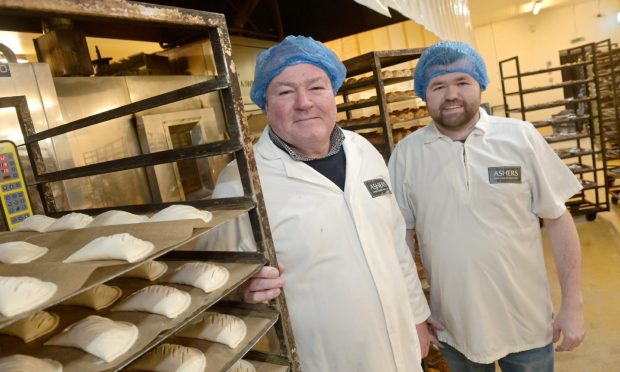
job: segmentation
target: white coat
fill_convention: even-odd
[[[419,371],[421,358],[419,344],[415,326],[430,315],[411,255],[405,241],[405,223],[392,193],[373,198],[363,181],[381,178],[390,184],[387,168],[382,157],[366,139],[352,132],[345,131],[344,149],[346,156],[346,180],[344,192],[331,181],[305,163],[294,160],[270,141],[267,127],[254,149],[268,217],[279,262],[285,266],[284,276],[286,283],[284,288],[302,368],[304,372],[345,371]],[[214,197],[242,195],[236,163],[231,163],[220,175]],[[251,236],[247,221],[243,227],[246,243]]]

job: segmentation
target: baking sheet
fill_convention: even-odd
[[[288,372],[290,367],[286,366],[278,365],[265,362],[257,361],[246,359],[246,361],[250,362],[255,368],[257,372]]]
[[[58,303],[134,268],[146,261],[156,258],[172,250],[184,245],[218,225],[245,212],[245,210],[224,210],[222,211],[213,211],[213,219],[207,223],[199,219],[191,220],[144,223],[86,228],[59,232],[43,233],[11,233],[17,238],[33,244],[49,248],[49,253],[32,262],[25,264],[0,264],[0,276],[29,276],[56,283],[58,288],[55,294],[42,305],[9,318],[0,315],[0,328],[40,310]],[[150,241],[156,246],[150,255],[140,262],[130,263],[118,260],[94,261],[65,264],[61,262],[89,242],[96,238],[119,233],[128,233],[139,239]]]
[[[277,313],[273,312],[247,311],[232,309],[228,309],[220,311],[214,311],[220,309],[211,309],[196,319],[196,321],[200,321],[204,316],[214,312],[219,312],[234,315],[242,319],[245,323],[247,328],[247,332],[245,337],[236,348],[232,349],[225,345],[204,340],[174,336],[166,339],[166,343],[177,344],[195,348],[202,351],[206,355],[208,371],[220,371],[225,372],[239,359],[248,352],[257,341],[261,337],[271,328],[277,319]]]
[[[117,304],[132,293],[147,286],[155,284],[165,284],[190,293],[192,301],[188,309],[174,319],[170,319],[164,316],[142,312],[112,312],[110,307],[99,311],[77,306],[58,305],[45,310],[60,315],[60,325],[51,333],[28,344],[13,336],[0,335],[0,357],[18,353],[57,360],[62,363],[64,371],[101,371],[115,369],[140,356],[147,350],[156,346],[162,342],[170,342],[167,337],[201,314],[208,308],[260,269],[264,265],[262,261],[252,263],[217,262],[217,264],[226,267],[230,273],[229,281],[219,289],[208,294],[199,289],[184,285],[165,283],[166,279],[180,266],[188,261],[165,261],[168,266],[168,270],[166,274],[153,282],[146,280],[130,278],[116,278],[106,284],[122,287],[123,295]],[[89,315],[99,315],[118,321],[127,321],[136,325],[139,330],[139,337],[135,344],[123,355],[110,363],[106,363],[99,359],[79,349],[56,346],[44,346],[45,342],[68,326]]]

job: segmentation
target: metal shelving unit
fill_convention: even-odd
[[[597,46],[593,43],[559,52],[561,65],[534,71],[522,71],[518,55],[499,62],[505,111],[508,118],[516,114],[521,120],[529,121],[542,132],[547,141],[581,181],[584,189],[567,201],[567,206],[573,215],[585,215],[588,220],[594,220],[598,212],[608,211],[609,207],[605,145],[603,139],[604,134],[600,127],[602,119],[598,70],[598,63],[595,53]],[[533,86],[529,79],[549,75],[554,72],[561,72],[562,82]],[[543,99],[535,100],[535,95],[540,93],[557,94],[559,89],[562,97],[551,101]],[[558,113],[550,114],[551,110],[563,109]]]
[[[268,222],[241,97],[238,79],[231,56],[231,46],[224,15],[120,0],[93,3],[76,0],[67,0],[55,3],[34,1],[0,0],[0,15],[16,21],[30,22],[54,17],[73,19],[94,35],[105,36],[111,23],[117,26],[109,37],[132,39],[134,33],[139,40],[148,29],[148,34],[166,37],[184,35],[199,36],[210,41],[216,68],[216,75],[203,82],[164,93],[46,130],[36,132],[24,97],[3,98],[3,107],[14,107],[22,130],[26,149],[32,166],[34,182],[41,197],[45,214],[56,217],[73,211],[93,215],[114,209],[143,214],[156,212],[173,203],[142,204],[77,210],[59,210],[50,187],[55,182],[180,161],[231,153],[236,158],[244,193],[241,197],[184,201],[176,204],[187,204],[213,212],[214,220],[212,225],[195,228],[188,236],[146,259],[156,258],[171,262],[182,260],[206,260],[220,262],[231,267],[231,278],[223,290],[206,298],[198,297],[196,308],[186,317],[167,327],[117,362],[105,366],[105,370],[119,370],[148,351],[174,336],[174,332],[215,305],[226,295],[233,292],[265,264],[278,265]],[[38,142],[95,125],[104,125],[110,120],[204,94],[209,92],[219,92],[226,123],[227,139],[204,144],[107,161],[51,172],[47,171]],[[251,351],[251,359],[261,362],[266,371],[300,370],[299,362],[285,299],[283,295],[269,305],[253,306],[241,303],[226,303],[226,307],[253,317],[266,319],[248,339],[247,343],[211,365],[210,369],[225,371],[238,359],[244,356],[260,338],[268,332],[275,332],[278,347],[268,352]],[[249,215],[258,253],[183,251],[197,238],[208,234],[217,225],[227,223],[246,211]],[[115,270],[105,270],[76,289],[68,290],[63,297],[45,304],[45,308],[59,304],[62,300],[82,292],[100,283],[113,282],[122,274],[141,263],[122,265]],[[83,234],[110,234],[110,228],[85,228]],[[51,236],[58,233],[42,233],[38,239],[62,242],[62,237]],[[18,317],[0,320],[0,326],[9,324],[29,314],[24,312]],[[166,228],[160,225],[156,227],[142,227],[147,236],[152,229]],[[2,355],[10,351],[6,345],[0,348]],[[0,265],[0,275],[6,269],[9,265]],[[116,230],[122,230],[123,226],[115,226]]]
[[[338,112],[345,112],[347,118],[338,122],[344,129],[356,131],[365,136],[383,153],[384,157],[389,158],[396,142],[407,134],[416,129],[427,124],[431,120],[423,107],[413,109],[393,110],[390,106],[395,103],[412,100],[416,98],[412,90],[407,91],[386,93],[386,86],[413,81],[412,69],[393,71],[386,68],[406,62],[417,60],[421,55],[424,48],[384,51],[374,51],[343,61],[346,68],[348,78],[338,92],[343,98],[344,102],[338,105]],[[353,111],[373,107],[378,109],[378,113],[371,116],[360,116]],[[353,100],[352,95],[366,91],[372,91],[375,95],[367,99],[359,100]],[[405,118],[406,113],[409,117]]]
[[[608,173],[608,185],[612,203],[617,204],[620,197],[620,182],[616,183],[620,178],[620,49],[617,44],[612,44],[610,39],[596,43],[597,47],[598,72],[601,96],[600,99],[602,118],[601,124],[604,138],[604,148],[606,153]]]

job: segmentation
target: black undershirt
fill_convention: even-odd
[[[344,192],[346,177],[346,158],[343,146],[341,144],[339,151],[333,155],[318,159],[306,160],[296,160],[298,161],[302,161],[330,180],[335,184]],[[288,150],[281,145],[278,141],[271,141],[280,149],[288,153]]]
[[[342,190],[344,191],[346,176],[346,158],[344,150],[342,146],[338,152],[330,156],[324,158],[305,161],[304,162],[330,180]]]

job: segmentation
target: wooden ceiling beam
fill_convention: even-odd
[[[261,0],[248,0],[244,2],[244,3],[241,9],[235,17],[233,21],[233,27],[243,29],[250,18],[252,13],[260,1]]]

